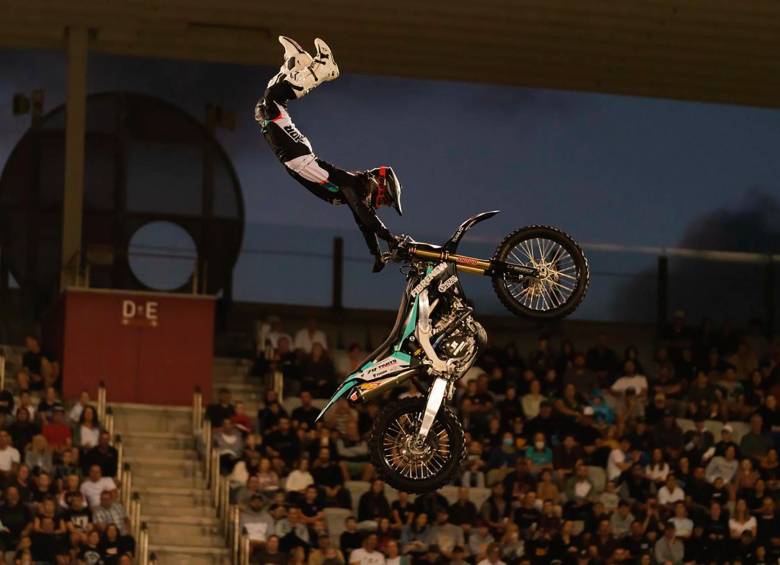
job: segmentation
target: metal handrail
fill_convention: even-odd
[[[193,433],[197,434],[202,429],[204,416],[203,411],[203,397],[202,390],[196,386],[194,390],[193,399]]]
[[[104,410],[105,414],[103,420],[105,429],[109,433],[109,437],[113,439],[114,438],[115,424],[115,420],[113,412],[110,407],[105,407]]]
[[[246,528],[242,528],[240,533],[238,564],[241,565],[249,565],[250,561],[251,553],[251,545],[248,533]]]
[[[147,524],[144,522],[140,524],[139,533],[137,540],[138,554],[138,561],[139,565],[147,565],[150,563],[149,546],[149,536]],[[154,561],[156,563],[156,555]]]
[[[117,451],[117,479],[121,485],[123,480],[124,466],[124,447],[121,435],[117,434],[113,439],[113,445]]]
[[[129,515],[130,513],[130,506],[132,486],[132,475],[130,463],[124,463],[122,475],[120,481],[120,496],[122,504],[124,505]]]
[[[4,390],[5,388],[6,362],[6,357],[2,354],[0,354],[0,390]]]
[[[104,381],[100,381],[98,388],[97,409],[98,421],[105,421],[107,404],[106,397],[106,386]]]

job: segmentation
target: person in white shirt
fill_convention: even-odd
[[[81,417],[84,407],[90,404],[90,399],[88,391],[85,390],[80,393],[79,401],[73,405],[69,412],[68,416],[71,422],[76,423],[80,422]]]
[[[630,468],[632,463],[628,456],[631,445],[630,441],[626,436],[620,439],[620,447],[611,450],[607,462],[607,476],[608,480],[613,481],[617,479],[623,472]]]
[[[488,546],[485,558],[478,562],[478,565],[506,565],[506,563],[500,559],[500,549],[499,544],[493,543]]]
[[[309,471],[309,460],[306,458],[301,458],[298,462],[297,467],[288,476],[285,483],[285,490],[289,492],[298,492],[303,493],[306,489],[306,488],[314,483],[313,477]]]
[[[667,506],[685,500],[685,494],[682,488],[678,485],[674,475],[670,474],[667,478],[665,485],[658,490],[658,501],[660,505]]]
[[[757,521],[755,516],[751,515],[748,509],[745,499],[740,498],[736,502],[733,516],[729,521],[729,527],[730,535],[732,539],[738,540],[745,531],[749,531],[755,540],[757,532]]]
[[[349,557],[349,565],[386,565],[386,561],[384,555],[376,550],[377,542],[377,536],[374,534],[369,534],[364,540],[361,548],[353,550]]]
[[[660,448],[655,448],[652,452],[652,456],[650,464],[647,465],[645,470],[646,478],[659,484],[666,482],[667,477],[670,471],[669,465],[664,461],[663,452]]]
[[[328,347],[327,337],[323,331],[318,329],[316,319],[310,318],[307,322],[306,327],[302,328],[295,334],[294,347],[297,350],[301,350],[305,353],[311,353],[312,347],[314,343],[319,343],[326,351]]]
[[[3,430],[0,433],[0,471],[4,474],[9,474],[16,470],[21,460],[19,451],[11,445],[11,438],[7,431]]]
[[[534,418],[539,414],[541,403],[546,400],[546,397],[541,394],[541,385],[538,379],[533,379],[530,384],[530,391],[522,397],[521,401],[524,414],[527,420]]]
[[[692,535],[694,527],[693,521],[687,517],[687,510],[684,501],[675,503],[675,516],[669,520],[674,524],[676,535],[679,538],[687,539]]]
[[[618,378],[612,386],[611,391],[617,394],[625,393],[628,389],[633,389],[638,396],[647,396],[648,384],[646,377],[636,373],[636,366],[633,360],[627,360],[624,365],[624,376]]]
[[[118,488],[112,478],[108,477],[103,477],[101,469],[99,465],[92,465],[89,470],[88,478],[81,484],[80,491],[91,509],[100,505],[102,492],[107,491],[114,491]]]

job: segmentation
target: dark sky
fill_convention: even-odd
[[[404,185],[404,218],[387,211],[383,214],[392,230],[442,239],[465,217],[481,210],[500,209],[504,212],[479,228],[478,235],[496,239],[513,228],[532,223],[548,223],[560,226],[581,241],[633,245],[676,245],[691,222],[715,209],[739,206],[751,187],[780,195],[780,111],[765,109],[470,84],[349,75],[349,69],[342,69],[345,75],[291,104],[291,115],[322,157],[346,168],[366,168],[381,164],[392,164]],[[161,96],[201,119],[206,102],[217,103],[236,112],[238,125],[234,132],[220,132],[219,137],[234,162],[243,187],[248,223],[351,229],[350,213],[321,203],[292,181],[272,156],[252,119],[253,105],[274,69],[93,55],[89,63],[89,91],[128,89]],[[0,99],[8,104],[0,114],[0,166],[29,123],[27,118],[10,116],[11,93],[44,87],[48,110],[63,101],[65,66],[61,54],[0,52]],[[246,241],[245,247],[268,245],[268,241]]]

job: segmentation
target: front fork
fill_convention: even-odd
[[[450,400],[454,392],[454,382],[442,376],[437,376],[433,383],[427,401],[421,425],[418,434],[419,441],[425,441],[439,411],[445,399]]]

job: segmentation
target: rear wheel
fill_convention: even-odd
[[[369,446],[372,463],[380,476],[390,485],[399,490],[411,493],[425,493],[433,491],[448,483],[459,470],[465,460],[464,435],[459,419],[447,406],[441,408],[425,440],[420,441],[418,434],[426,404],[426,398],[405,398],[389,405],[381,412],[374,425]]]
[[[532,226],[519,229],[507,236],[495,250],[493,261],[510,265],[510,272],[493,275],[493,285],[496,293],[504,306],[516,315],[545,319],[559,318],[572,313],[579,305],[585,296],[589,282],[589,269],[587,260],[577,243],[569,236],[556,228],[545,226]],[[511,274],[511,265],[517,265],[536,269],[540,275],[534,277]]]

